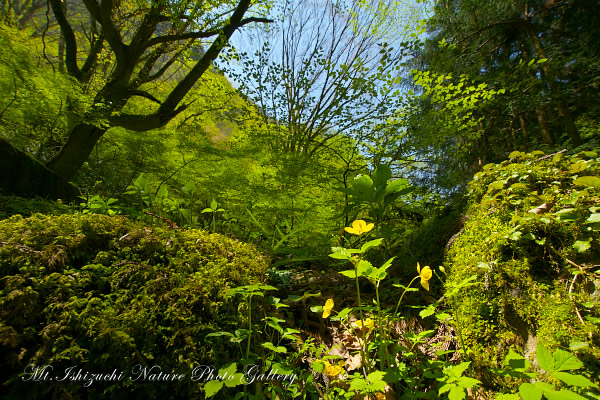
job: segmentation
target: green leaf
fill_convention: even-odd
[[[236,364],[234,363],[228,363],[223,367],[218,370],[218,375],[222,377],[227,377],[231,376],[236,373],[237,369]]]
[[[588,344],[584,342],[582,342],[574,341],[569,344],[569,349],[573,351],[588,347]]]
[[[543,392],[530,383],[524,383],[520,385],[519,389],[519,393],[523,399],[524,400],[541,400],[543,393]]]
[[[392,176],[392,172],[389,166],[385,165],[378,165],[372,175],[372,180],[373,184],[376,188],[382,186],[384,186],[387,182]]]
[[[585,387],[598,387],[598,385],[592,382],[587,378],[583,376],[579,375],[575,375],[570,373],[558,371],[551,374],[551,376],[555,378],[560,380],[568,385],[572,386]]]
[[[544,369],[545,371],[550,372],[554,371],[554,359],[548,350],[540,343],[538,343],[536,351],[536,355],[540,368]]]
[[[466,388],[470,388],[480,384],[482,382],[474,378],[468,377],[460,377],[457,382],[461,387]]]
[[[450,389],[448,396],[449,400],[461,400],[465,398],[466,394],[464,389],[460,387],[455,386]]]
[[[370,202],[372,200],[374,192],[373,181],[369,176],[365,175],[361,175],[360,177],[356,178],[352,181],[352,191],[351,195],[360,201]]]
[[[383,241],[382,237],[378,239],[372,240],[368,242],[365,243],[360,249],[362,253],[366,252],[370,248],[379,246]]]
[[[469,366],[470,365],[470,361],[466,361],[468,362],[463,362],[457,365],[445,369],[448,375],[457,378],[459,378]]]
[[[588,250],[591,246],[590,241],[592,240],[590,239],[584,241],[580,240],[576,241],[572,246],[577,252],[582,253]]]
[[[232,375],[232,378],[225,381],[225,386],[231,388],[242,384],[246,384],[247,382],[245,378],[245,374],[243,373],[236,373]]]
[[[583,176],[576,179],[575,178],[574,184],[577,185],[582,186],[591,187],[597,190],[600,190],[600,178],[595,176]]]
[[[356,273],[355,270],[347,270],[343,271],[340,271],[339,273],[349,278],[354,278],[356,277]]]
[[[499,190],[503,188],[506,181],[495,181],[488,185],[488,191],[495,190]]]
[[[555,214],[558,218],[561,221],[568,222],[572,222],[577,220],[578,218],[577,210],[574,208],[568,208],[557,211]]]
[[[545,391],[544,394],[548,400],[586,400],[586,398],[579,395],[571,391],[564,389],[557,392],[558,391]]]
[[[366,276],[370,274],[373,270],[373,265],[369,262],[365,260],[360,260],[357,265],[356,267],[358,275],[359,276]]]
[[[216,200],[214,198],[211,202],[210,208],[213,210],[216,210],[218,208],[218,204]]]
[[[585,221],[588,223],[600,223],[600,213],[592,213],[589,218]]]
[[[287,353],[287,349],[283,346],[276,346],[272,344],[274,343],[268,342],[264,342],[266,343],[262,343],[262,346],[274,352],[283,354]]]
[[[512,350],[509,350],[509,353],[506,355],[504,363],[507,366],[517,371],[524,372],[528,369],[529,363],[524,357],[517,353]]]
[[[554,370],[559,371],[575,370],[583,367],[583,363],[570,353],[564,350],[558,349],[553,353],[554,363]],[[547,368],[546,371],[551,372]]]
[[[430,305],[426,307],[418,313],[421,318],[425,318],[434,314],[436,309],[435,304],[430,304]]]
[[[214,396],[223,386],[225,384],[221,381],[215,380],[214,381],[210,381],[205,384],[204,387],[205,392],[207,398]]]

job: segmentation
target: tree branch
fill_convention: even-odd
[[[177,34],[166,35],[153,38],[149,40],[144,44],[143,48],[146,49],[161,43],[171,42],[183,40],[194,39],[198,39],[207,38],[219,35],[222,30],[210,30],[212,31],[196,32],[192,32]],[[274,21],[266,18],[251,17],[251,18],[244,19],[238,24],[236,29],[253,22],[270,23]]]
[[[49,0],[51,6],[54,14],[59,25],[65,42],[66,53],[65,58],[65,64],[69,74],[79,80],[81,77],[81,72],[77,64],[77,44],[74,32],[65,15],[62,8],[62,4],[60,0]]]

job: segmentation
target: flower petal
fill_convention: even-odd
[[[323,311],[322,318],[326,318],[330,316],[332,308],[334,307],[334,303],[333,299],[328,299],[323,307]]]
[[[344,227],[345,231],[351,234],[358,235],[360,235],[359,231],[358,231],[352,227]]]
[[[425,266],[419,274],[422,280],[423,279],[428,280],[432,278],[433,273],[430,267],[429,266]]]
[[[425,279],[421,278],[421,283],[422,287],[428,291],[429,291],[429,281]]]

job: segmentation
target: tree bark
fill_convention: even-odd
[[[67,180],[72,179],[83,164],[88,158],[97,142],[102,136],[106,132],[107,128],[100,128],[96,126],[82,123],[74,127],[70,134],[66,144],[62,148],[58,155],[51,160],[46,166],[51,169],[57,174]]]
[[[10,194],[28,197],[39,196],[56,199],[71,200],[76,200],[80,193],[78,189],[46,167],[41,163],[13,146],[7,141],[0,138],[0,177],[0,193],[5,194]]]
[[[544,142],[551,145],[555,144],[554,138],[549,128],[547,120],[547,116],[546,112],[541,104],[540,106],[536,106],[536,112],[538,121],[542,134]]]

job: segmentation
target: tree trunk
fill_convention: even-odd
[[[546,112],[543,108],[543,106],[536,106],[536,112],[538,120],[542,134],[544,142],[551,145],[555,144],[554,138],[550,130],[548,125]]]
[[[13,146],[7,141],[0,138],[0,177],[0,193],[29,197],[39,196],[56,199],[71,200],[76,200],[79,195],[79,190],[64,179],[57,175],[41,163]]]
[[[575,124],[573,116],[567,104],[562,100],[564,99],[559,99],[558,104],[559,110],[563,117],[563,123],[566,130],[571,140],[571,145],[578,146],[582,144],[581,138]]]
[[[59,154],[46,165],[57,174],[62,177],[68,180],[72,179],[80,168],[87,160],[97,142],[103,135],[108,128],[101,128],[91,125],[82,123],[76,126],[70,134],[66,144],[62,148]]]

